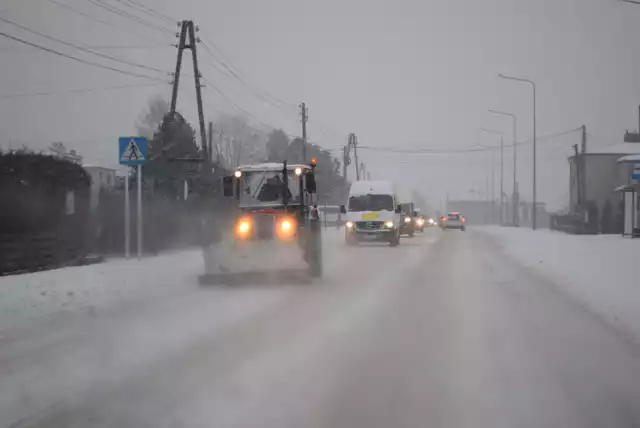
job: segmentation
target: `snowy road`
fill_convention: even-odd
[[[556,286],[506,257],[489,236],[472,231],[443,233],[433,229],[411,240],[405,238],[398,248],[379,246],[346,248],[337,240],[325,243],[327,277],[322,284],[294,286],[199,287],[191,274],[169,292],[93,316],[68,317],[63,324],[42,324],[0,338],[0,427],[88,428],[285,427],[387,428],[430,427],[640,427],[640,346],[559,291]]]

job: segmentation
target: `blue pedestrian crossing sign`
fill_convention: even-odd
[[[119,137],[119,163],[122,165],[139,165],[144,164],[147,158],[148,148],[147,139],[144,137]]]

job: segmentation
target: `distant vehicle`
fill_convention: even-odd
[[[466,219],[458,212],[452,212],[445,216],[442,217],[442,226],[443,230],[453,229],[457,229],[465,232],[465,225]]]
[[[357,181],[352,184],[347,204],[340,207],[345,221],[345,244],[350,245],[355,245],[362,241],[371,242],[387,242],[394,247],[399,245],[402,208],[398,204],[394,186],[389,181]]]
[[[319,204],[318,209],[321,224],[326,227],[329,226],[336,226],[342,221],[341,219],[340,206],[320,205]]]
[[[425,219],[423,215],[422,216],[421,211],[419,208],[415,210],[415,228],[416,232],[424,232],[425,223]]]
[[[415,210],[413,202],[404,202],[400,204],[402,214],[400,232],[401,235],[406,235],[412,238],[415,234],[415,220],[417,216],[417,212]]]

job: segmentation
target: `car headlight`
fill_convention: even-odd
[[[393,228],[394,225],[392,221],[387,221],[384,223],[385,227],[390,229]]]
[[[404,221],[405,223],[409,223],[411,222],[411,218],[407,217],[405,217]]]
[[[417,222],[418,225],[422,225],[424,224],[424,220],[422,219],[418,219]]]
[[[353,222],[349,221],[348,220],[345,224],[348,229],[353,228]]]
[[[430,217],[429,222],[430,224],[434,224],[436,222],[431,218]]]

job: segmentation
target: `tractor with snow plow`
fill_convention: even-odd
[[[200,278],[200,284],[227,284],[273,282],[279,283],[291,280],[296,283],[307,282],[322,276],[321,224],[316,202],[315,158],[310,164],[267,163],[241,166],[235,169],[234,174],[223,178],[223,196],[235,199],[235,212],[232,225],[224,232],[221,240],[205,247],[203,251],[205,272]]]

